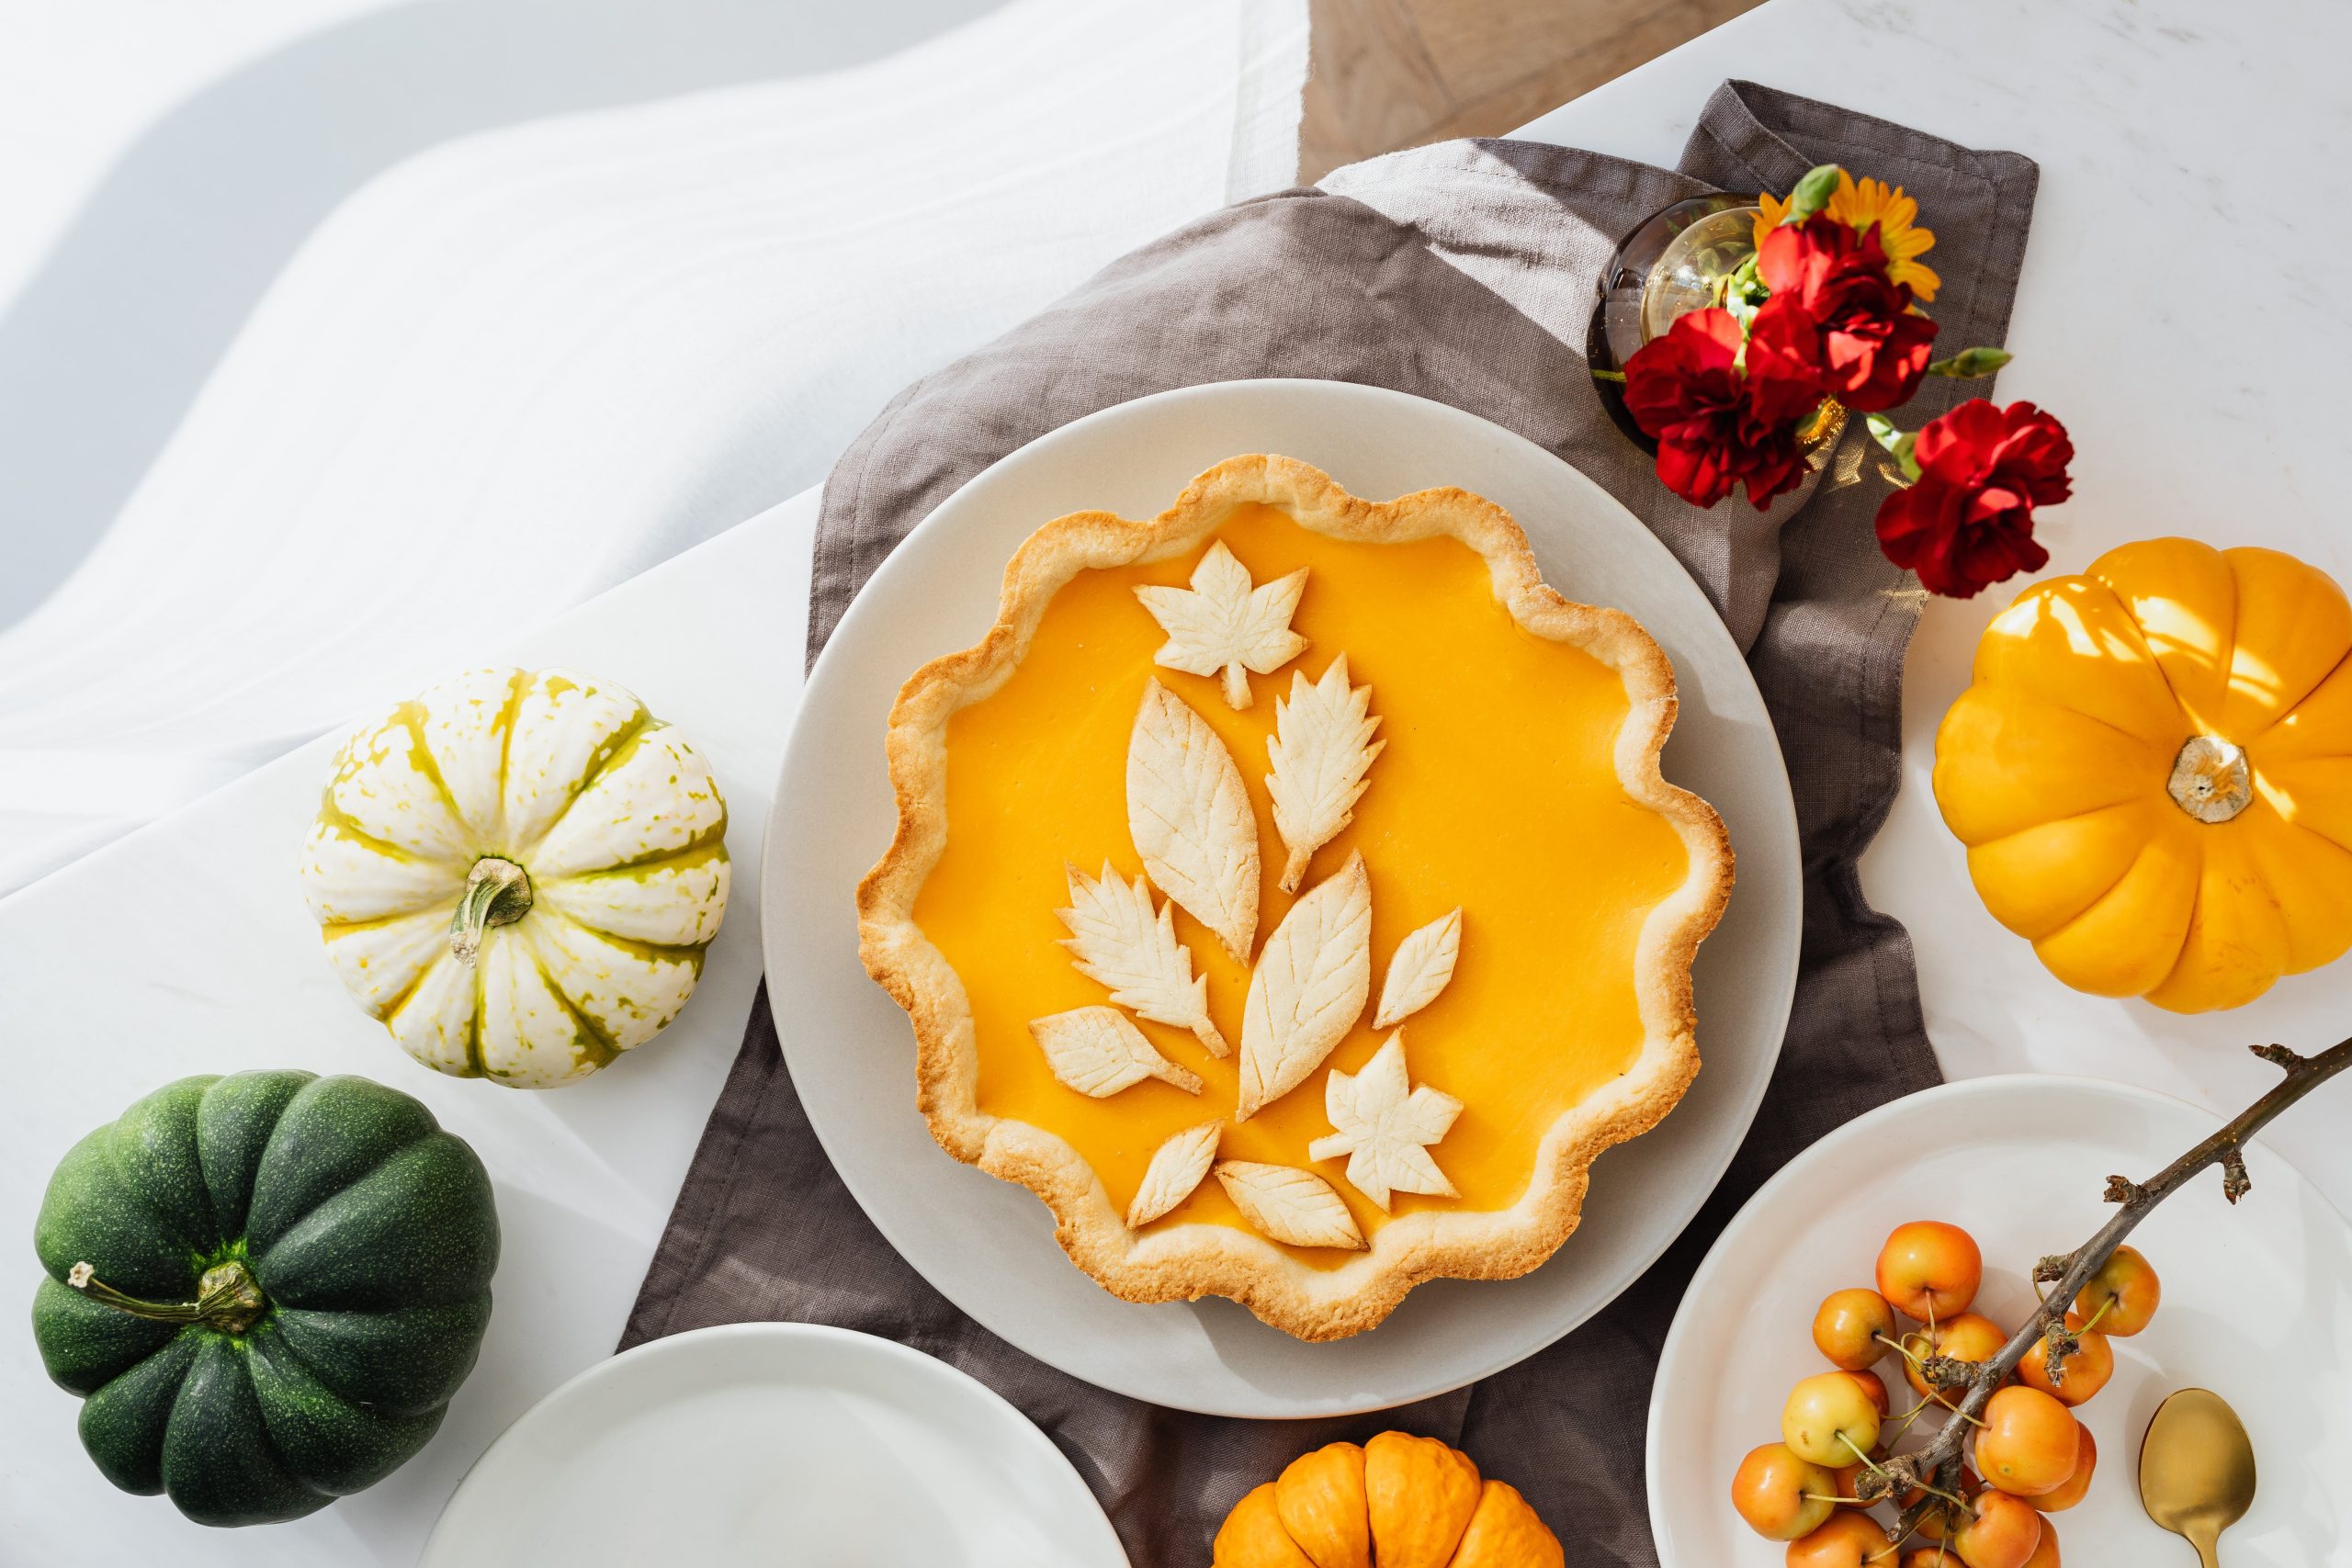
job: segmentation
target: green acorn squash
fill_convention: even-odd
[[[36,1249],[47,1273],[33,1301],[34,1335],[50,1377],[84,1399],[80,1438],[104,1475],[130,1493],[164,1493],[192,1520],[216,1526],[294,1519],[383,1479],[424,1445],[474,1363],[489,1315],[500,1238],[489,1178],[476,1155],[411,1096],[363,1078],[287,1070],[190,1077],[154,1091],[73,1147],[53,1174],[36,1224]]]

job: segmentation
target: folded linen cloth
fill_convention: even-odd
[[[1943,342],[2001,342],[2035,190],[2035,166],[2017,154],[1973,152],[1878,120],[1736,81],[1711,99],[1675,173],[1558,147],[1501,141],[1449,142],[1340,170],[1321,186],[1227,208],[1126,257],[1023,328],[902,392],[832,470],[816,550],[810,639],[812,659],[857,588],[915,523],[973,473],[1027,441],[1093,410],[1170,387],[1268,374],[1367,381],[1451,402],[1528,435],[1607,486],[1672,547],[1746,647],[1788,758],[1806,867],[1802,967],[1792,1020],[1764,1108],[1720,1190],[1669,1253],[1611,1307],[1543,1353],[1463,1391],[1371,1417],[1269,1424],[1179,1414],[1095,1389],[1017,1352],[957,1312],[888,1247],[845,1191],[805,1122],[763,996],[624,1337],[623,1345],[714,1323],[775,1317],[842,1325],[901,1340],[962,1367],[1006,1395],[1052,1435],[1095,1488],[1139,1568],[1205,1562],[1215,1527],[1238,1498],[1306,1448],[1396,1426],[1444,1438],[1526,1494],[1582,1563],[1653,1564],[1641,1454],[1653,1370],[1668,1325],[1698,1258],[1738,1203],[1791,1156],[1846,1119],[1939,1078],[1922,1025],[1907,935],[1863,901],[1855,868],[1898,785],[1900,673],[1917,602],[1876,548],[1870,524],[1881,489],[1857,480],[1866,436],[1850,431],[1802,507],[1692,509],[1666,492],[1596,399],[1582,352],[1600,274],[1620,237],[1665,204],[1713,188],[1786,191],[1809,165],[1833,160],[1905,186],[1937,230]],[[1905,414],[1924,418],[1982,389],[1934,381]],[[1576,1268],[1574,1238],[1548,1268]]]

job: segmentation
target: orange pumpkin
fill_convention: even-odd
[[[2081,573],[2035,584],[1993,622],[1978,647],[1972,684],[1946,715],[1938,732],[1933,787],[1947,824],[1967,847],[1972,880],[1995,918],[2026,938],[2057,978],[2079,989],[2191,1012],[2238,1006],[2263,993],[2278,976],[2333,961],[2352,942],[2352,605],[2324,572],[2278,552],[2168,538],[2121,546]]]
[[[1481,1477],[1468,1457],[1439,1441],[1394,1431],[1381,1434],[1363,1446],[1338,1442],[1303,1456],[1243,1498],[1219,1529],[1214,1547],[1213,1568],[1563,1568],[1564,1555],[1556,1539],[1512,1486]]]

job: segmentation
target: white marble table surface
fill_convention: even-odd
[[[2165,531],[2283,547],[2347,577],[2330,475],[2346,422],[2343,315],[2319,308],[2352,233],[2327,136],[2348,118],[2337,74],[2352,23],[2331,4],[2216,6],[2200,0],[1771,0],[1771,4],[1534,123],[1526,134],[1670,162],[1706,94],[1724,76],[1746,76],[2038,159],[2043,180],[2001,392],[2050,406],[2075,432],[2078,499],[2046,518],[2054,569],[2075,568],[2109,545]],[[503,1091],[416,1071],[348,1001],[320,954],[291,871],[333,741],[319,742],[0,903],[0,999],[13,1085],[0,1105],[0,1222],[23,1247],[46,1175],[67,1144],[153,1086],[189,1073],[288,1065],[373,1074],[421,1096],[481,1152],[496,1181],[507,1246],[485,1355],[435,1443],[388,1483],[293,1526],[215,1533],[184,1523],[164,1501],[116,1495],[79,1452],[73,1399],[49,1385],[22,1331],[0,1338],[0,1516],[24,1561],[122,1560],[144,1547],[183,1564],[410,1563],[455,1480],[503,1426],[560,1381],[610,1352],[739,1035],[757,978],[758,886],[743,875],[697,998],[662,1043],[579,1087],[548,1096]],[[1982,912],[1925,787],[1934,721],[1962,683],[1969,648],[2001,596],[1928,607],[1909,664],[1904,792],[1864,870],[1870,897],[1913,930],[1932,1036],[1952,1077],[2013,1070],[2092,1073],[2234,1109],[2267,1081],[2235,1043],[2275,1039],[2307,1047],[2351,1032],[2352,966],[2294,979],[2236,1015],[2190,1020],[2066,992]],[[574,664],[624,680],[710,752],[731,802],[730,852],[751,868],[798,684],[813,493],[786,503],[487,657]],[[2352,1208],[2352,1157],[2340,1107],[2290,1119],[2272,1141],[2338,1201]]]

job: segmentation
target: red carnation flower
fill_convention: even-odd
[[[1758,255],[1758,274],[1775,299],[1792,299],[1819,324],[1822,373],[1828,391],[1856,412],[1882,412],[1901,405],[1913,395],[1929,363],[1937,323],[1909,310],[1913,294],[1908,285],[1892,283],[1876,224],[1862,232],[1822,214],[1797,225],[1783,225],[1770,231]]]
[[[1888,497],[1877,513],[1876,531],[1883,551],[1895,565],[1914,570],[1929,592],[1962,599],[2019,572],[2039,570],[2050,558],[2031,534],[2034,506],[2062,502],[2071,493],[2067,467],[2075,452],[2064,425],[2029,402],[2019,401],[2003,409],[1978,398],[1929,423],[1917,436],[1913,455],[1921,471],[1918,482]]]
[[[1626,364],[1626,407],[1641,429],[1658,440],[1657,473],[1668,489],[1696,506],[1713,506],[1744,482],[1751,503],[1764,511],[1772,498],[1800,484],[1808,468],[1797,446],[1796,431],[1822,398],[1817,342],[1811,320],[1792,306],[1775,312],[1770,301],[1755,319],[1741,370],[1742,330],[1736,319],[1722,309],[1699,310],[1679,318],[1665,335],[1644,345]]]

